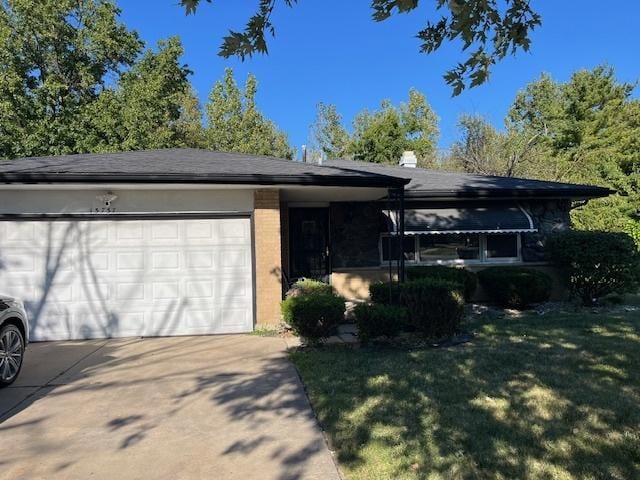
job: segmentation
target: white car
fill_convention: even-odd
[[[14,298],[2,295],[0,295],[0,388],[8,386],[15,381],[21,369],[24,358],[25,350],[29,340],[29,326],[26,313],[22,302]]]

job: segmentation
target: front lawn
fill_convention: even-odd
[[[293,352],[291,357],[300,372],[317,415],[348,479],[514,479],[640,479],[640,312],[614,314],[578,314],[478,320],[468,327],[478,335],[472,344],[446,349],[401,350],[374,346],[357,350],[337,347]]]

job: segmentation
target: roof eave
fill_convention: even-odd
[[[477,189],[455,190],[417,190],[405,189],[405,198],[418,199],[451,199],[514,198],[557,199],[584,199],[605,197],[616,192],[606,188],[596,187],[586,187],[567,190],[559,189],[552,190],[548,189],[541,190],[533,189]]]
[[[401,188],[410,181],[400,178],[381,175],[375,175],[358,177],[343,175],[315,175],[311,174],[299,175],[254,175],[250,174],[232,175],[198,175],[176,174],[116,174],[112,173],[94,174],[45,173],[41,174],[27,173],[5,173],[0,175],[0,183],[9,184],[94,183],[135,183],[168,184],[174,183],[187,184],[213,184],[276,185],[282,184],[287,185],[347,186],[354,187],[374,187]]]

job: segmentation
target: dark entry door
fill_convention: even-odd
[[[290,208],[289,213],[289,225],[290,237],[289,241],[290,251],[290,267],[292,279],[303,277],[325,280],[329,273],[329,213],[328,208]]]

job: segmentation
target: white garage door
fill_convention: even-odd
[[[0,222],[0,292],[21,298],[29,311],[33,340],[50,340],[111,337],[181,335],[248,332],[253,328],[253,296],[250,223],[249,218],[190,219],[191,220],[41,221]]]

